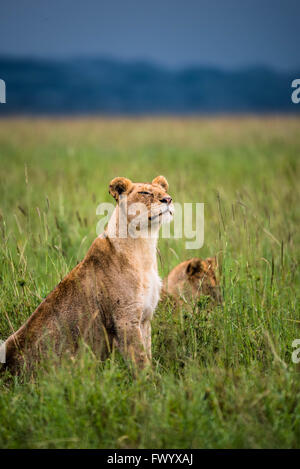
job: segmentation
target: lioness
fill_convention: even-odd
[[[43,351],[50,345],[58,356],[68,351],[72,354],[77,350],[80,339],[84,339],[101,359],[105,358],[115,343],[125,358],[131,358],[138,367],[143,368],[151,361],[151,319],[159,299],[161,284],[157,269],[156,248],[159,229],[162,224],[171,221],[173,213],[172,199],[168,194],[168,182],[163,176],[158,176],[150,183],[134,183],[123,177],[117,177],[110,182],[109,191],[118,203],[103,234],[94,240],[84,259],[67,275],[45,299],[21,328],[6,340],[6,366],[15,371],[25,362],[29,364],[35,362]],[[142,203],[145,208],[145,215],[137,229],[134,236],[130,235],[129,226],[137,213],[132,213],[133,203]],[[125,218],[125,229],[121,222]]]
[[[163,285],[164,293],[173,296],[177,302],[184,299],[190,302],[194,302],[202,296],[210,296],[215,303],[222,303],[222,298],[218,281],[216,277],[217,261],[216,257],[211,257],[204,260],[199,258],[195,258],[182,262],[174,268],[164,280]]]

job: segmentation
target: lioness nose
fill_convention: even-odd
[[[171,204],[172,200],[173,199],[169,196],[163,198],[159,200],[162,202],[163,203]]]

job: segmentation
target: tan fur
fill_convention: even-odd
[[[165,293],[170,295],[175,298],[178,302],[185,300],[189,302],[193,302],[203,295],[209,296],[217,303],[221,303],[222,301],[219,284],[216,276],[217,262],[216,257],[204,259],[194,258],[183,262],[178,265],[169,273],[168,277],[164,279],[163,288]]]
[[[6,340],[6,365],[13,371],[19,368],[25,360],[28,364],[34,363],[49,344],[59,357],[68,352],[74,355],[81,339],[87,342],[100,359],[105,359],[115,343],[125,358],[131,358],[139,367],[143,367],[151,361],[151,319],[159,298],[161,283],[157,271],[156,248],[158,231],[164,217],[171,214],[157,216],[157,231],[152,238],[113,238],[111,234],[118,223],[118,216],[123,197],[127,196],[128,205],[139,202],[146,204],[150,217],[150,204],[155,204],[157,214],[168,206],[172,212],[171,199],[166,192],[169,184],[161,175],[150,183],[133,183],[125,178],[116,178],[111,182],[109,191],[117,201],[117,205],[105,232],[93,242],[85,257],[56,287],[38,307],[24,325]]]

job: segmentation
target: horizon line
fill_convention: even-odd
[[[224,72],[237,72],[253,70],[262,70],[274,72],[281,74],[294,73],[300,73],[300,64],[294,68],[280,67],[260,62],[253,62],[237,65],[231,67],[227,66],[204,62],[192,62],[188,64],[174,65],[165,64],[160,61],[146,57],[124,58],[107,54],[94,54],[88,55],[84,54],[60,56],[53,56],[43,57],[37,54],[29,54],[1,53],[0,51],[0,62],[3,60],[13,60],[21,62],[27,61],[45,63],[68,63],[76,61],[103,61],[119,63],[126,65],[147,65],[157,69],[166,70],[170,72],[179,72],[184,70],[197,69],[205,69],[216,70]]]

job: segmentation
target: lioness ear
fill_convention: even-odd
[[[169,187],[168,183],[165,177],[163,176],[159,176],[154,179],[153,178],[152,184],[160,185],[167,193]]]
[[[202,269],[201,259],[194,258],[189,261],[187,267],[186,266],[186,271],[189,276],[193,276],[195,273],[200,272],[204,269]]]
[[[218,261],[216,256],[212,257],[210,257],[206,259],[206,262],[210,265],[212,270],[216,270],[218,267]]]
[[[118,201],[120,195],[125,193],[129,190],[132,185],[132,183],[129,179],[122,177],[116,177],[110,182],[109,189],[109,193]]]

